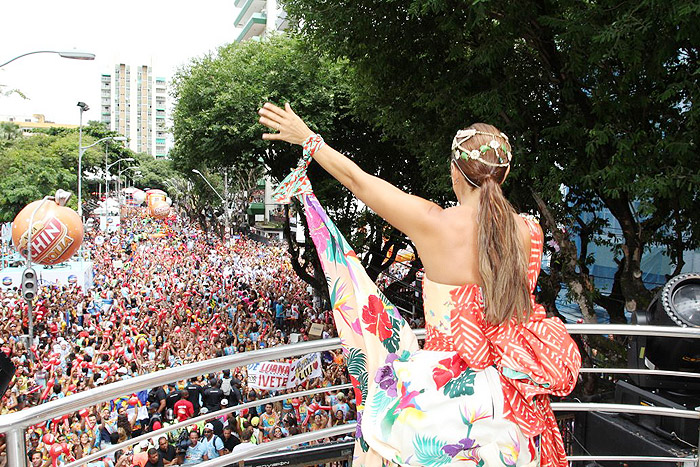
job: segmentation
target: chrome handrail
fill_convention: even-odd
[[[595,367],[587,367],[583,368],[580,368],[579,373],[622,374],[634,374],[651,375],[673,377],[696,378],[700,378],[700,373],[687,372],[681,371],[659,370],[654,370],[643,368],[638,369],[632,368],[607,368],[603,367],[599,368]]]
[[[79,393],[54,401],[0,417],[0,432],[7,433],[7,457],[9,465],[21,466],[26,464],[24,430],[33,425],[108,400],[182,379],[186,379],[229,368],[241,367],[257,362],[282,359],[309,353],[332,350],[340,347],[340,338],[330,338],[280,346],[222,357],[163,370],[120,381]],[[668,326],[568,324],[566,329],[572,334],[595,334],[599,335],[616,334],[661,337],[700,338],[700,330],[693,328],[684,328]],[[582,410],[594,410],[607,412],[654,413],[667,416],[678,416],[684,418],[700,418],[699,412],[621,404],[588,404],[552,403],[555,410],[577,411]],[[672,372],[663,370],[587,368],[582,372],[644,374],[652,374],[698,378],[697,374],[682,372]],[[158,435],[150,433],[123,443],[127,445]],[[414,331],[418,339],[425,339],[425,330],[419,329]],[[86,462],[85,458],[68,465],[73,467]],[[226,413],[237,408],[228,408],[217,412]],[[174,430],[173,426],[163,428],[164,432]],[[212,414],[207,415],[196,420],[211,418]],[[193,419],[189,419],[183,426],[193,423]],[[325,392],[329,388],[320,388],[318,392]],[[259,400],[251,405],[260,405]]]
[[[593,456],[573,455],[571,456],[567,456],[567,461],[571,462],[578,461],[610,461],[659,462],[671,462],[677,465],[681,464],[686,465],[687,462],[696,462],[698,458],[692,457],[688,457],[684,458],[680,457],[666,457],[644,456],[619,456],[609,455]]]
[[[553,402],[551,405],[554,411],[558,411],[571,412],[576,411],[580,412],[585,411],[605,412],[610,413],[631,413],[652,415],[667,416],[681,418],[696,419],[700,420],[700,412],[693,410],[687,410],[664,407],[660,407],[628,404],[600,403],[588,403],[578,402],[574,403],[568,402]]]
[[[230,413],[234,411],[246,409],[261,405],[262,400],[266,403],[280,401],[288,398],[299,397],[336,390],[351,388],[352,384],[344,384],[335,386],[318,388],[288,394],[284,394],[241,404],[194,417],[189,418],[185,421],[176,423],[135,437],[118,444],[110,446],[106,448],[65,465],[62,467],[77,467],[93,460],[95,460],[123,448],[134,445],[143,440],[147,440],[169,432],[177,430],[205,420]]]
[[[356,423],[349,423],[314,431],[300,434],[265,443],[239,454],[229,454],[198,464],[198,466],[205,467],[219,467],[231,465],[246,459],[263,454],[280,450],[284,448],[302,443],[353,432],[356,430]]]
[[[700,338],[700,328],[686,328],[671,326],[634,325],[620,324],[566,324],[567,331],[571,334],[576,334],[605,335],[609,334],[616,335],[629,335],[642,336],[665,337]]]
[[[19,427],[23,428],[76,411],[82,408],[132,393],[184,379],[195,377],[229,368],[242,367],[256,362],[281,359],[304,354],[335,349],[340,346],[340,339],[332,338],[274,347],[231,355],[188,364],[138,376],[81,392],[44,404],[28,408],[18,412],[0,416],[0,432]]]

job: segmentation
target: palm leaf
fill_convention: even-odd
[[[366,404],[365,413],[368,413],[371,417],[378,418],[379,414],[385,412],[388,407],[396,400],[388,396],[386,392],[380,389],[374,394],[370,404]]]
[[[360,383],[360,388],[362,396],[362,400],[364,401],[367,399],[368,385],[368,374],[365,370],[364,374],[363,372],[358,379]]]
[[[400,341],[400,328],[404,321],[395,318],[389,315],[389,318],[392,328],[390,337],[380,342],[383,343],[382,344],[389,353],[396,353],[399,347]]]
[[[366,373],[366,357],[362,351],[358,348],[350,348],[347,360],[347,365],[348,373],[359,380],[361,375]]]
[[[422,465],[428,467],[438,467],[452,462],[452,458],[442,450],[444,443],[435,437],[428,437],[420,435],[416,435],[413,442],[416,460]]]
[[[474,395],[474,381],[477,373],[470,369],[467,369],[457,377],[452,379],[446,383],[443,389],[444,394],[452,398],[459,397],[463,395]]]

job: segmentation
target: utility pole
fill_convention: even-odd
[[[224,238],[226,242],[226,236],[230,236],[230,211],[229,206],[228,183],[228,169],[227,166],[224,170],[224,197],[225,203],[224,201],[225,217],[225,233]]]

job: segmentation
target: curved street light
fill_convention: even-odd
[[[43,53],[52,53],[57,54],[64,58],[80,60],[95,60],[95,54],[83,52],[67,51],[56,51],[44,50],[42,51],[35,51],[22,54],[11,59],[1,64],[0,63],[0,68],[18,59],[28,55]]]
[[[110,140],[117,141],[127,141],[127,138],[123,136],[109,137],[102,138],[91,144],[87,146],[81,146],[82,133],[80,136],[79,148],[78,185],[78,214],[82,221],[82,158],[84,153],[86,149],[90,148],[104,141]],[[81,122],[83,109],[81,106]]]
[[[130,157],[128,158],[122,158],[112,163],[107,166],[107,170],[117,163],[124,161],[132,161],[136,160]],[[127,139],[123,137],[122,137],[125,141]]]
[[[218,192],[211,184],[208,180],[200,171],[196,169],[192,169],[192,172],[199,175],[209,186],[220,199],[222,202],[225,211],[224,214],[225,227],[227,236],[230,233],[229,207],[227,202]],[[225,171],[224,188],[225,190],[227,186],[227,174]]]
[[[116,164],[122,161],[134,161],[134,159],[130,157],[126,158],[121,158],[111,164],[107,164],[108,160],[108,155],[107,157],[108,149],[107,145],[105,145],[105,200],[108,196],[108,191],[109,169]]]
[[[119,171],[117,179],[117,189],[119,193],[121,190],[121,174],[129,170],[137,169],[141,168],[138,166],[129,166]],[[141,173],[138,169],[133,175],[141,175]]]
[[[220,199],[224,205],[225,206],[226,205],[226,201],[224,199],[218,192],[211,184],[208,180],[200,171],[196,169],[192,169],[192,172],[198,174],[209,186],[212,190]]]

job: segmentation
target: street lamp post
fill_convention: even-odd
[[[224,218],[225,222],[225,227],[227,235],[230,235],[229,216],[229,207],[227,202],[218,192],[211,184],[207,179],[200,171],[196,169],[192,169],[192,172],[198,174],[209,186],[220,199],[222,202],[225,210],[225,214]],[[225,175],[225,185],[227,181],[227,177]],[[226,185],[225,188],[226,191]]]
[[[122,173],[126,172],[126,171],[134,169],[138,169],[138,166],[129,166],[131,167],[126,167],[126,168],[119,171],[117,179],[119,186],[121,186],[121,177]],[[133,175],[139,175],[142,173],[141,172],[137,170]]]
[[[134,159],[130,157],[126,158],[121,158],[114,162],[110,164],[107,164],[108,160],[107,159],[107,145],[104,147],[106,148],[105,157],[105,200],[107,199],[108,195],[108,185],[109,173],[109,169],[116,164],[121,162],[122,161],[134,161]]]
[[[120,141],[125,141],[128,139],[123,136],[101,138],[97,141],[87,146],[82,146],[82,116],[83,112],[89,110],[89,106],[82,101],[77,104],[80,108],[79,144],[78,176],[78,214],[83,222],[84,221],[83,217],[82,200],[82,158],[85,150],[107,140]]]
[[[78,173],[78,214],[81,219],[81,223],[83,221],[82,214],[82,157],[83,153],[82,140],[82,122],[83,112],[88,111],[90,107],[85,103],[81,101],[77,105],[80,109],[79,136],[79,150]]]
[[[0,63],[0,68],[18,59],[28,55],[43,53],[52,53],[57,54],[64,58],[82,60],[95,60],[95,55],[91,53],[68,51],[67,52],[43,50],[44,51],[35,51],[22,54],[11,59],[1,64]]]

